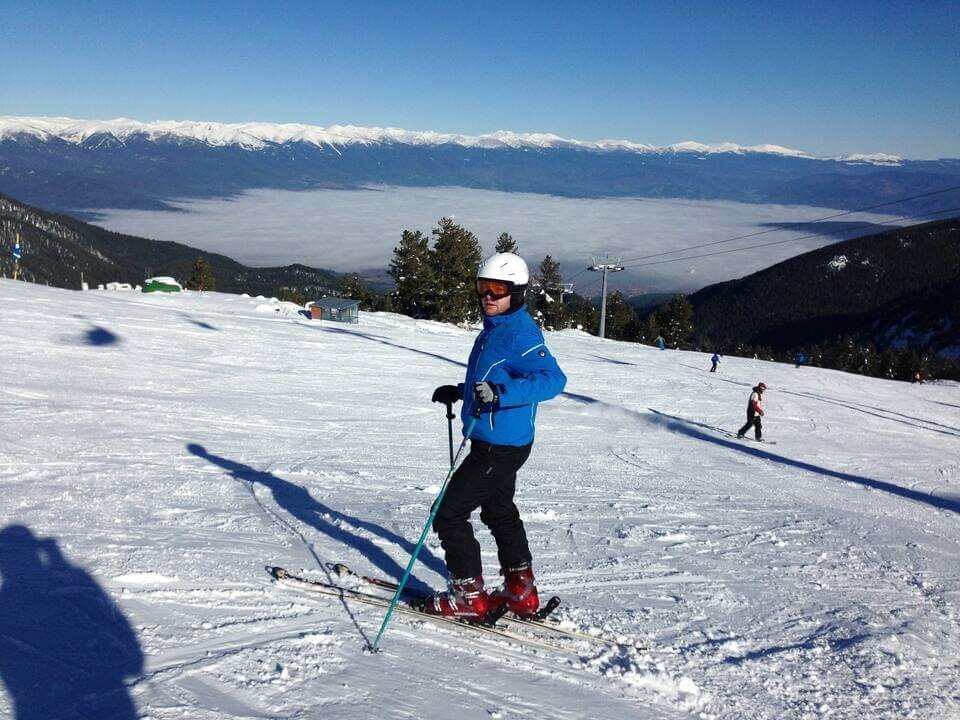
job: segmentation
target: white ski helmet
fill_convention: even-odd
[[[477,278],[500,280],[511,282],[515,286],[524,286],[528,284],[529,278],[529,272],[525,261],[515,253],[495,253],[482,263],[477,272]]]
[[[477,279],[497,280],[509,283],[510,293],[510,304],[508,312],[515,312],[524,306],[527,287],[529,280],[529,272],[525,261],[518,255],[509,252],[494,254],[482,263],[477,272]]]

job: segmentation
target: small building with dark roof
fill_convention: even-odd
[[[347,298],[328,297],[315,301],[310,305],[311,318],[314,319],[359,324],[359,309],[360,301]]]

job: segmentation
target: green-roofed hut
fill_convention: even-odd
[[[143,293],[158,292],[180,292],[183,288],[174,278],[166,276],[159,276],[146,279],[143,289]]]

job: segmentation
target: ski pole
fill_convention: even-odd
[[[448,401],[446,404],[447,411],[446,416],[448,420],[448,439],[450,459],[450,467],[452,468],[454,464],[453,437],[452,430],[453,419],[455,418],[452,408],[452,402]]]
[[[414,550],[389,606],[376,637],[370,648],[373,652],[377,652],[380,640],[388,625],[394,610],[412,570],[432,525],[433,520],[439,508],[447,489],[454,470],[454,465],[463,450],[479,416],[479,407],[472,417],[468,425],[462,441],[432,508],[429,516]]]

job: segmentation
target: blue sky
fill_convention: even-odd
[[[960,157],[960,2],[591,2],[363,3],[59,2],[26,3],[0,0],[4,28],[0,45],[0,114],[112,118],[290,122],[373,125],[476,134],[502,129],[526,132],[551,132],[580,139],[618,138],[663,145],[686,140],[781,144],[821,155],[860,152],[888,152],[914,158]]]

